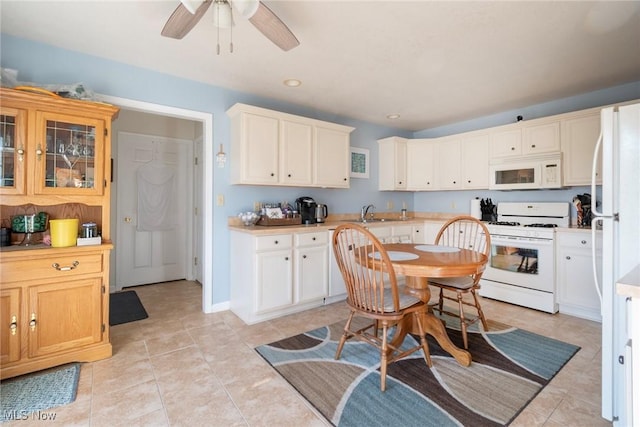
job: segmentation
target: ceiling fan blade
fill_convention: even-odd
[[[178,39],[182,39],[185,35],[189,33],[200,20],[203,16],[211,4],[213,0],[204,0],[204,1],[193,14],[185,7],[183,3],[180,3],[169,18],[161,32],[162,36]]]
[[[265,5],[260,1],[258,8],[254,15],[249,18],[250,22],[266,37],[283,50],[287,51],[299,45],[300,44],[296,37],[284,23]]]

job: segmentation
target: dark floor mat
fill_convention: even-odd
[[[135,291],[124,291],[126,292],[121,292],[110,294],[110,303],[109,322],[111,326],[127,323],[148,318],[148,315],[145,309]]]

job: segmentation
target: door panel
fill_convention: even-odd
[[[118,139],[117,181],[118,185],[117,197],[116,290],[128,286],[177,280],[186,278],[187,259],[186,233],[188,222],[192,220],[188,194],[190,190],[188,177],[191,172],[189,158],[189,141],[120,132]],[[162,230],[146,231],[139,229],[137,172],[141,166],[157,164],[159,169],[170,168],[174,170],[174,200],[169,208],[173,217],[172,226]]]

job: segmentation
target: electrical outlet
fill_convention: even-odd
[[[391,200],[387,202],[387,210],[393,210],[394,206],[394,204],[392,200]]]
[[[456,209],[456,203],[452,201],[451,204],[451,209]]]
[[[217,206],[224,206],[224,195],[222,194],[218,194],[217,197]]]
[[[253,208],[254,212],[259,212],[261,208],[261,203],[258,201],[254,201]]]

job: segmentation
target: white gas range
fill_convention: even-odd
[[[569,203],[510,203],[499,203],[497,207],[498,221],[487,224],[491,237],[491,256],[481,280],[480,295],[490,298],[544,311],[554,313],[559,311],[555,296],[555,227],[569,227]]]

